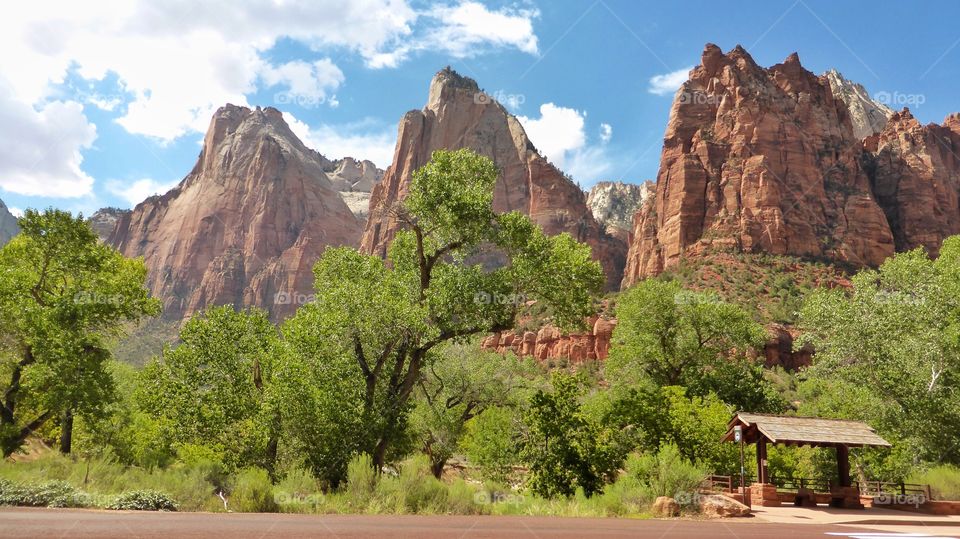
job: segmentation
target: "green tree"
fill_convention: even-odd
[[[752,320],[748,312],[739,306],[723,302],[714,295],[683,290],[678,283],[649,279],[628,290],[618,299],[616,309],[618,324],[614,332],[610,357],[606,367],[609,380],[629,382],[646,378],[659,386],[679,385],[703,395],[713,391],[726,401],[741,408],[756,411],[767,407],[762,369],[750,355],[751,350],[758,350],[766,339],[763,327]]]
[[[538,391],[532,398],[530,408],[523,419],[527,429],[527,438],[524,442],[521,456],[530,469],[529,483],[533,492],[545,497],[572,496],[579,487],[588,496],[602,490],[604,484],[613,478],[622,460],[622,456],[615,446],[616,433],[604,428],[582,409],[580,400],[582,396],[577,380],[571,375],[557,372],[552,379],[552,391]]]
[[[503,484],[507,483],[512,477],[513,466],[520,462],[520,444],[522,433],[522,425],[517,416],[516,409],[494,406],[486,409],[466,423],[465,430],[461,445],[469,461],[478,467],[484,479]]]
[[[392,242],[388,262],[345,248],[327,250],[315,268],[316,301],[302,308],[284,331],[293,335],[294,362],[302,366],[294,378],[329,390],[347,382],[353,388],[334,398],[313,394],[317,404],[323,405],[326,398],[358,414],[337,428],[365,433],[343,441],[354,450],[371,453],[374,467],[382,468],[394,443],[403,438],[412,395],[434,349],[442,344],[513,327],[522,300],[537,300],[549,306],[558,325],[573,327],[593,311],[593,300],[605,280],[599,264],[591,259],[590,249],[567,234],[548,237],[528,217],[517,212],[497,214],[492,210],[493,190],[499,173],[491,161],[468,150],[434,152],[430,162],[415,172],[406,201],[389,210],[401,229]],[[318,417],[330,413],[318,411],[307,414]],[[344,460],[334,468],[345,470]]]
[[[279,347],[279,333],[264,311],[256,309],[237,311],[230,305],[211,309],[190,319],[181,330],[179,344],[148,364],[141,373],[136,394],[138,405],[162,424],[169,427],[168,442],[175,449],[181,445],[206,446],[222,457],[223,463],[231,468],[255,465],[272,471],[276,460],[280,429],[278,410],[272,403],[275,358]]]
[[[810,297],[801,310],[800,323],[804,332],[796,345],[811,344],[817,349],[813,365],[806,373],[808,380],[800,387],[806,394],[817,397],[806,406],[808,410],[830,415],[866,420],[894,443],[895,449],[890,455],[904,454],[896,446],[907,447],[912,461],[960,462],[960,286],[960,236],[945,240],[936,261],[932,260],[920,249],[895,255],[876,270],[863,270],[852,279],[852,290],[818,291]],[[903,469],[902,464],[889,463],[888,470]],[[865,467],[866,461],[853,463]]]
[[[17,450],[29,435],[55,417],[60,419],[60,449],[67,454],[71,451],[74,415],[79,414],[101,415],[105,406],[114,399],[113,381],[106,365],[110,356],[106,342],[119,334],[127,323],[160,313],[160,302],[151,298],[144,286],[146,270],[142,260],[126,259],[115,250],[100,242],[81,216],[73,217],[67,212],[52,209],[41,212],[28,209],[19,221],[21,233],[0,250],[0,345],[4,350],[2,371],[9,381],[3,388],[3,401],[0,407],[0,447],[5,457]]]
[[[467,345],[448,345],[437,350],[420,380],[410,420],[411,427],[429,460],[432,473],[439,479],[447,461],[459,447],[467,422],[491,406],[518,408],[527,400],[539,371],[530,360],[522,360],[511,354],[505,355],[482,351],[474,343]]]

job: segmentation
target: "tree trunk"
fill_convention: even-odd
[[[388,438],[385,434],[378,442],[372,456],[372,462],[375,470],[379,475],[385,465],[386,454],[389,443]]]
[[[446,461],[448,459],[441,457],[436,457],[431,460],[431,466],[430,464],[431,471],[435,478],[440,479],[442,478],[442,474],[445,467]]]
[[[72,436],[74,417],[71,409],[67,409],[64,413],[61,424],[60,451],[63,454],[70,454],[72,447]]]

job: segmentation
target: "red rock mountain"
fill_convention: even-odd
[[[388,210],[406,196],[414,171],[428,162],[433,150],[469,148],[492,159],[502,172],[495,189],[494,209],[499,212],[518,210],[528,215],[548,234],[568,232],[576,239],[591,246],[594,258],[600,261],[608,278],[608,288],[617,289],[621,280],[626,247],[623,242],[607,234],[594,218],[586,204],[585,195],[576,184],[541,156],[527,136],[519,121],[497,102],[480,91],[476,82],[447,68],[437,73],[431,83],[427,105],[421,110],[408,112],[400,122],[394,160],[373,192],[370,205],[370,214],[361,243],[361,251],[384,256],[399,226]]]
[[[716,45],[706,45],[701,62],[678,91],[670,113],[655,193],[635,216],[623,286],[676,264],[681,258],[717,248],[817,258],[857,266],[876,266],[895,251],[921,245],[935,250],[945,236],[957,232],[960,211],[957,204],[960,119],[953,115],[943,126],[921,126],[906,112],[894,115],[880,133],[862,141],[855,135],[848,103],[834,94],[828,76],[818,77],[803,68],[796,53],[771,68],[760,68],[741,46],[724,55]]]
[[[161,196],[150,197],[131,212],[121,215],[108,241],[129,257],[143,256],[149,272],[148,285],[153,294],[163,300],[165,319],[178,320],[208,306],[225,304],[239,306],[255,305],[268,309],[277,320],[289,314],[312,293],[312,267],[326,246],[356,245],[363,228],[323,171],[330,163],[318,153],[304,146],[284,121],[281,112],[273,108],[253,110],[228,104],[213,115],[197,164],[176,188]]]

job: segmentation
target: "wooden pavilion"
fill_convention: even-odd
[[[858,421],[761,414],[738,412],[729,422],[723,441],[735,441],[735,431],[740,428],[743,444],[756,444],[757,469],[758,473],[757,482],[749,486],[752,503],[762,505],[780,505],[776,486],[771,484],[767,468],[767,443],[794,446],[833,447],[836,452],[838,474],[836,483],[830,484],[831,504],[842,507],[862,508],[859,498],[859,489],[852,486],[850,475],[849,452],[850,447],[890,447],[889,443],[878,435],[869,425]]]

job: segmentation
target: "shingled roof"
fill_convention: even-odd
[[[852,446],[874,446],[891,447],[888,442],[875,433],[874,429],[865,423],[859,421],[759,414],[739,412],[728,422],[728,431],[722,441],[734,441],[734,425],[742,425],[744,433],[744,442],[753,443],[763,437],[770,443],[793,445],[833,446],[839,445]]]

